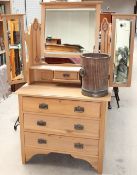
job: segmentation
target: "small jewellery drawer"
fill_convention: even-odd
[[[49,150],[62,152],[71,153],[76,152],[74,153],[80,154],[96,156],[98,155],[98,140],[88,139],[77,138],[60,136],[56,135],[41,134],[37,133],[33,133],[25,132],[25,146],[34,147],[41,149],[49,149]]]
[[[46,114],[56,114],[69,115],[82,116],[87,117],[85,116],[91,117],[95,117],[99,118],[100,116],[100,103],[88,102],[82,101],[78,101],[72,100],[74,101],[69,100],[51,99],[44,98],[30,97],[23,97],[23,112],[34,112]]]
[[[78,72],[62,71],[54,71],[54,79],[60,79],[63,80],[61,79],[66,80],[78,80]]]
[[[49,131],[53,132],[58,133],[81,136],[86,136],[90,137],[99,138],[99,120],[88,119],[84,119],[64,117],[60,117],[58,116],[54,117],[47,115],[45,116],[33,114],[26,114],[25,112],[24,117],[24,129],[41,131],[42,132]]]

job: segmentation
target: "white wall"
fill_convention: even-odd
[[[103,2],[102,7],[103,11],[107,11],[107,7],[109,7],[109,11],[113,11],[119,13],[134,13],[134,5],[136,4],[136,0],[103,0]]]
[[[26,5],[27,9],[26,16],[27,14],[27,23],[29,24],[33,22],[34,18],[36,18],[40,21],[39,22],[41,22],[40,19],[41,21],[41,9],[40,0],[27,0],[26,3],[27,1]]]
[[[40,23],[41,17],[41,11],[40,0],[26,0],[26,16],[24,16],[28,18],[26,19],[25,17],[25,25],[27,21],[27,25],[28,25],[33,22],[34,18],[37,18],[39,21]],[[22,13],[20,14],[25,14],[25,0],[11,0],[12,4],[12,13],[16,14],[20,13],[18,14]]]
[[[25,12],[24,0],[11,0],[12,7],[11,5],[12,9],[12,13],[16,14],[21,13],[19,14],[24,14]]]

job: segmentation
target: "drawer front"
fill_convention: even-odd
[[[55,71],[54,74],[54,79],[58,79],[69,80],[78,80],[78,73],[77,72],[63,71]]]
[[[41,80],[52,80],[53,78],[53,71],[47,70],[43,70],[45,71],[41,71]]]
[[[71,115],[80,116],[97,117],[97,119],[100,115],[100,103],[87,102],[79,101],[71,101],[67,100],[51,99],[41,98],[27,97],[23,97],[23,111],[26,112],[34,112],[46,114],[56,114]]]
[[[81,136],[86,136],[90,137],[99,138],[99,122],[98,120],[86,119],[71,118],[63,117],[54,117],[47,115],[46,116],[30,114],[24,114],[24,129],[36,130],[39,131],[43,132],[50,131],[57,133],[67,134]]]
[[[35,81],[51,81],[53,78],[53,71],[49,70],[31,70],[31,74],[32,74],[34,82]]]
[[[54,151],[64,151],[67,153],[74,153],[88,155],[97,156],[98,154],[98,140],[89,139],[85,139],[79,138],[68,137],[53,135],[41,134],[37,133],[33,133],[25,132],[25,146],[34,147],[42,149],[48,149]]]

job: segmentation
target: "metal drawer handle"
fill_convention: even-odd
[[[66,77],[70,77],[70,74],[66,73],[65,74],[64,72],[63,77],[68,78]]]
[[[42,120],[38,120],[40,121],[37,121],[37,125],[40,126],[46,126],[46,122]]]
[[[78,106],[74,108],[74,112],[83,113],[84,111],[84,107],[82,107]]]
[[[84,149],[84,144],[79,143],[75,143],[74,146],[76,149]]]
[[[40,110],[41,109],[46,109],[44,110],[48,109],[48,104],[42,103],[40,104],[39,105]]]
[[[47,144],[47,140],[40,138],[38,140],[38,144]]]
[[[74,127],[75,130],[84,130],[84,126],[80,124],[75,124]]]

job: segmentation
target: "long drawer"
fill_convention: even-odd
[[[56,117],[49,115],[28,114],[26,114],[25,112],[24,117],[24,129],[27,129],[41,131],[41,132],[50,131],[57,133],[70,134],[80,136],[87,136],[92,137],[99,138],[99,120],[88,119],[74,118],[76,117],[71,118],[67,117],[62,117],[56,116]]]
[[[69,100],[51,99],[44,98],[28,97],[23,97],[23,111],[26,112],[34,112],[48,114],[55,114],[72,115],[94,117],[99,118],[100,116],[100,103],[89,102],[81,101]]]
[[[79,138],[68,137],[53,135],[43,134],[35,133],[25,132],[25,146],[29,147],[33,147],[41,149],[46,149],[54,151],[58,151],[63,152],[61,151],[68,153],[73,153],[80,154],[85,156],[88,155],[97,156],[98,154],[98,140],[89,139],[85,139]]]

